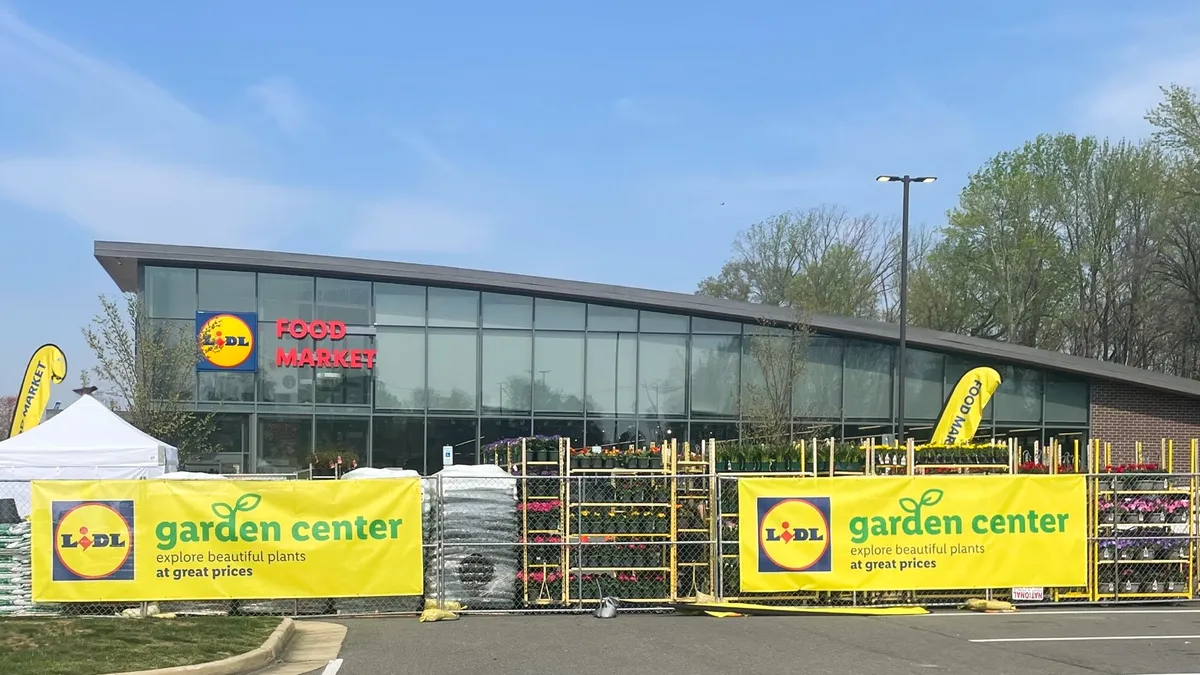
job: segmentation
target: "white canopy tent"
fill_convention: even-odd
[[[138,479],[156,477],[178,469],[178,449],[140,431],[93,397],[85,395],[57,415],[28,431],[0,443],[0,498],[15,497],[20,514],[28,514],[29,482],[35,480]]]

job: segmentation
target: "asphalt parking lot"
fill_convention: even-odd
[[[1015,614],[941,613],[923,616],[881,618],[863,617],[725,618],[624,614],[608,621],[585,616],[465,616],[456,622],[421,624],[414,618],[342,620],[349,630],[338,675],[445,674],[487,673],[497,675],[534,673],[694,675],[699,672],[748,672],[760,675],[819,673],[830,675],[903,675],[938,672],[978,675],[1081,675],[1088,672],[1121,675],[1200,675],[1200,609],[1107,609],[1025,611]]]

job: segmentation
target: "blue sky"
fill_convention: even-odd
[[[927,227],[938,227],[970,172],[992,155],[1042,132],[1070,131],[1135,138],[1149,133],[1141,115],[1156,102],[1160,84],[1200,85],[1200,4],[1188,1],[1128,2],[885,3],[553,2],[311,2],[0,0],[0,288],[8,329],[0,332],[0,392],[15,391],[25,362],[39,343],[57,341],[69,355],[71,385],[92,360],[78,332],[97,308],[96,295],[116,291],[91,254],[94,239],[254,247],[455,265],[691,292],[699,279],[718,270],[738,229],[782,210],[828,204],[894,217],[900,206],[900,189],[872,182],[878,173],[936,174],[940,182],[914,190],[913,217]]]

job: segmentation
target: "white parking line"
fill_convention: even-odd
[[[1069,637],[1042,637],[971,639],[971,643],[1006,643],[1029,642],[1060,642],[1083,641],[1113,641],[1117,640],[1132,641],[1176,640],[1185,639],[1200,639],[1200,635],[1145,635],[1141,636],[1091,636]]]
[[[343,660],[339,658],[330,661],[322,672],[322,675],[336,675],[340,668],[343,662]]]
[[[922,615],[912,615],[913,618],[944,617],[953,617],[958,618],[969,615],[973,615],[993,617],[1014,617],[1036,615],[1124,615],[1147,614],[1191,614],[1200,613],[1200,609],[1091,609],[1089,610],[1026,610],[1015,612],[999,612],[995,613],[973,612],[933,612]]]

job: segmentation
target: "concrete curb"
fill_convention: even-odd
[[[213,662],[151,670],[131,671],[110,674],[113,675],[241,675],[258,671],[274,664],[280,659],[295,631],[295,622],[289,618],[284,618],[282,622],[260,647],[245,653]]]

